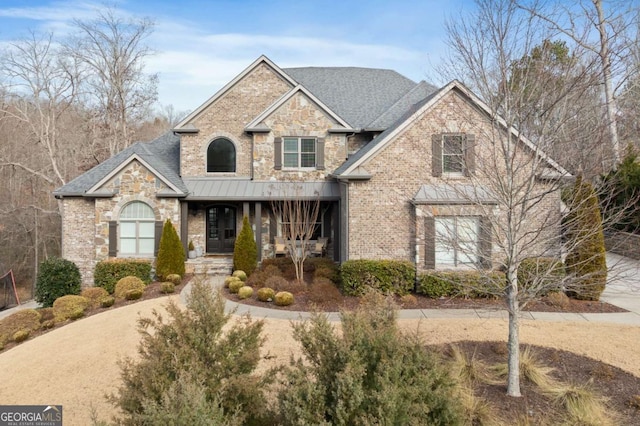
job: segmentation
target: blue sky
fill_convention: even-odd
[[[416,81],[424,79],[441,84],[433,70],[445,51],[443,35],[445,18],[455,16],[472,6],[470,0],[313,1],[253,0],[229,0],[129,1],[124,0],[113,3],[125,17],[150,17],[157,25],[147,44],[157,53],[147,60],[147,71],[160,74],[159,99],[161,104],[171,104],[178,110],[193,110],[263,53],[281,67],[304,66],[357,66],[393,69]],[[0,45],[28,34],[29,30],[52,32],[62,38],[69,30],[72,19],[91,19],[103,3],[90,0],[3,0],[0,4]]]

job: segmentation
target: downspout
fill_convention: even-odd
[[[415,233],[414,238],[414,248],[415,252],[414,261],[414,292],[417,293],[418,289],[419,280],[418,275],[418,269],[420,260],[419,257],[419,239],[417,230],[417,226],[418,222],[416,205],[413,199],[409,201],[413,207],[415,220],[414,233]]]
[[[254,142],[255,138],[253,132],[251,135],[251,141],[250,160],[250,180],[253,181],[254,179]]]

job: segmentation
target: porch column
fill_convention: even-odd
[[[180,201],[180,234],[181,240],[186,258],[188,251],[188,203],[185,201]]]
[[[331,226],[333,230],[333,260],[337,262],[341,262],[341,238],[340,207],[340,200],[332,206],[331,219]]]
[[[250,206],[249,202],[243,202],[243,217],[246,216],[249,218],[250,216]]]
[[[257,250],[257,260],[259,263],[262,259],[262,225],[261,202],[255,202],[255,215],[254,219],[255,229],[255,234]]]

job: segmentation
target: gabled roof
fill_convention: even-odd
[[[289,83],[292,87],[296,85],[296,83],[290,76],[285,73],[274,63],[264,55],[262,55],[246,68],[232,80],[196,109],[175,126],[174,130],[179,133],[184,127],[186,131],[192,133],[198,130],[192,127],[185,127],[204,110],[221,97],[237,83],[261,64],[265,64],[272,68],[281,78]]]
[[[491,109],[460,82],[453,80],[441,89],[432,93],[412,107],[392,125],[365,146],[334,171],[332,175],[338,178],[349,178],[352,173],[357,170],[369,159],[373,157],[399,134],[447,94],[456,89],[469,98],[472,103],[492,118]],[[549,167],[562,176],[569,176],[571,174],[525,137],[518,133],[516,129],[508,126],[505,120],[500,117],[496,117],[497,122],[519,139],[522,143],[547,163]]]
[[[416,83],[393,70],[352,67],[304,67],[302,68],[284,68],[283,71],[312,93],[333,111],[349,123],[353,129],[365,129],[416,86]]]
[[[179,138],[170,131],[148,143],[139,142],[132,145],[54,191],[54,196],[84,196],[95,197],[112,195],[98,191],[101,184],[133,160],[140,161],[169,186],[175,191],[175,196],[185,196],[188,190],[179,175]]]

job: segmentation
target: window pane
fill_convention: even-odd
[[[476,218],[458,218],[458,227],[457,231],[459,240],[467,242],[473,242],[477,241],[478,231],[478,223]]]
[[[470,243],[460,243],[458,250],[458,262],[462,264],[476,264],[477,260],[477,245],[474,241]]]
[[[232,142],[226,139],[216,139],[209,145],[207,153],[207,172],[235,172],[235,147]]]
[[[455,257],[453,248],[443,246],[436,243],[436,250],[435,257],[436,265],[455,265]]]
[[[152,222],[139,222],[139,237],[142,238],[154,238],[155,234],[155,224]]]
[[[136,239],[134,238],[121,238],[120,241],[120,249],[121,253],[126,254],[136,254]]]
[[[301,167],[314,167],[315,165],[315,154],[301,154]]]
[[[444,135],[443,138],[443,155],[463,155],[463,136],[459,135],[454,136],[452,135]]]
[[[298,139],[296,138],[284,138],[284,152],[292,152],[297,153],[298,151]]]
[[[311,153],[315,153],[315,139],[302,139],[301,142],[301,152]]]
[[[136,234],[136,223],[134,222],[125,222],[121,221],[120,224],[120,234],[121,238],[135,238]]]
[[[298,157],[297,153],[291,154],[285,153],[284,156],[284,166],[287,167],[298,167]]]
[[[139,253],[137,254],[154,254],[154,249],[155,247],[153,238],[141,238],[138,240],[139,246]]]
[[[155,218],[152,208],[145,203],[141,202],[132,202],[124,207],[120,214],[120,218],[129,219],[151,219]]]

